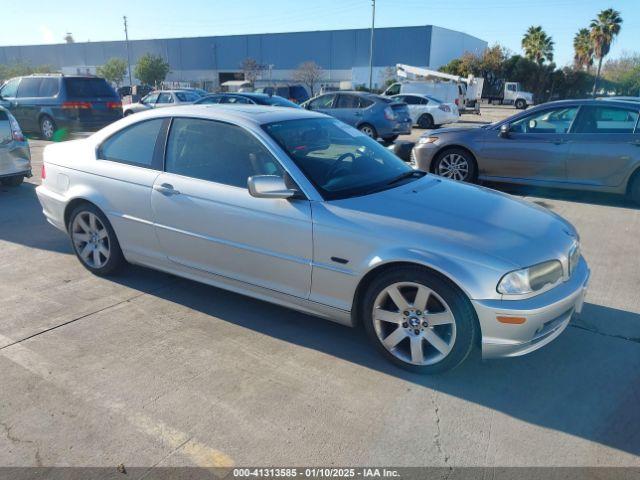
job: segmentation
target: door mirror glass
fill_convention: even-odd
[[[272,175],[256,175],[248,178],[248,186],[249,192],[253,197],[260,198],[268,198],[285,199],[293,197],[298,193],[295,189],[288,188],[283,177]]]
[[[511,129],[511,125],[508,123],[504,123],[506,124],[501,125],[500,130],[500,136],[504,138],[505,138],[509,137],[509,133]]]

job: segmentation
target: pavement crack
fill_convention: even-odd
[[[35,454],[35,458],[36,466],[39,467],[43,466],[41,458],[39,446],[35,441],[22,439],[18,437],[12,433],[13,426],[8,424],[4,422],[0,422],[0,425],[4,431],[7,438],[11,443],[16,444],[24,444],[35,445],[36,449]]]
[[[640,343],[640,337],[629,337],[622,335],[613,334],[602,332],[592,327],[587,326],[583,325],[573,324],[573,322],[570,326],[578,329],[603,336],[632,342],[636,343]]]
[[[438,403],[436,399],[436,392],[433,392],[431,396],[431,402],[433,406],[434,410],[435,420],[436,426],[436,430],[433,436],[434,444],[442,457],[446,466],[448,467],[448,472],[442,477],[446,480],[453,471],[453,467],[448,464],[450,457],[445,451],[442,445],[442,437],[440,413],[440,408]]]
[[[91,312],[79,316],[46,329],[27,336],[18,340],[16,340],[4,346],[0,347],[0,351],[10,347],[25,341],[73,323],[99,313],[106,311],[110,309],[129,302],[146,295],[156,293],[177,283],[177,281],[173,281],[147,292],[142,292],[125,299]]]

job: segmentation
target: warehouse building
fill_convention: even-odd
[[[151,53],[162,56],[172,67],[167,81],[185,82],[211,89],[228,80],[243,78],[241,64],[247,58],[254,58],[263,68],[257,84],[292,81],[294,70],[303,62],[314,61],[323,68],[325,76],[322,83],[355,87],[360,84],[369,84],[370,30],[366,29],[340,30],[165,39],[139,40],[129,41],[132,65],[144,54]],[[437,68],[468,51],[478,53],[487,48],[487,42],[467,34],[435,26],[377,28],[374,35],[373,84],[382,86],[390,68],[400,63],[424,67]],[[110,41],[47,45],[0,47],[0,64],[10,64],[19,62],[31,65],[48,65],[64,73],[95,73],[96,68],[112,57],[127,58],[125,41]]]

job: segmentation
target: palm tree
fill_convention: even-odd
[[[595,57],[598,57],[598,66],[593,88],[593,94],[595,97],[598,81],[600,76],[603,59],[609,52],[612,43],[614,39],[619,33],[621,29],[622,19],[619,12],[611,8],[600,12],[595,19],[593,19],[590,25],[591,29],[590,36],[593,43]]]
[[[553,49],[554,43],[551,37],[549,36],[543,31],[541,26],[531,26],[524,35],[522,41],[522,47],[525,52],[525,56],[529,59],[534,61],[541,66],[547,59],[550,63],[553,59]]]
[[[593,64],[594,48],[589,29],[585,28],[581,28],[576,34],[573,41],[574,51],[574,62],[576,67],[581,69],[585,68],[588,70]]]

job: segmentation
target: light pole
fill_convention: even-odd
[[[375,18],[375,4],[376,0],[372,0],[372,20],[370,38],[370,48],[369,71],[369,90],[372,90],[373,66],[373,60],[374,40]]]
[[[129,85],[132,90],[133,84],[132,85],[131,65],[130,54],[129,43],[128,34],[127,17],[123,16],[126,45],[127,59],[128,65],[128,69]],[[133,95],[133,90],[132,93]]]

